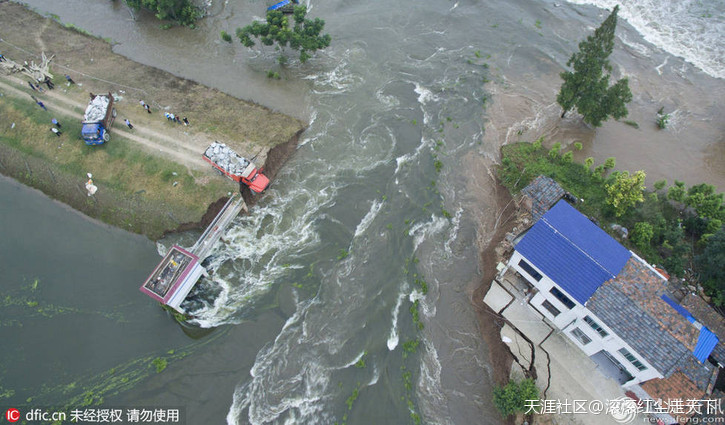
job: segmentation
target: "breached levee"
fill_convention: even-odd
[[[221,141],[255,162],[271,179],[294,151],[305,124],[299,120],[273,111],[257,104],[237,99],[219,91],[156,68],[139,64],[113,52],[108,42],[65,27],[53,19],[43,17],[16,3],[0,2],[0,23],[3,28],[2,53],[19,63],[37,61],[43,52],[54,57],[50,67],[57,88],[40,93],[32,91],[22,75],[0,75],[0,88],[4,95],[0,115],[17,126],[3,126],[0,131],[0,172],[37,189],[87,215],[112,225],[156,239],[169,232],[203,227],[212,219],[230,193],[239,190],[238,185],[217,175],[201,156],[212,141]],[[133,121],[134,129],[127,129],[121,121],[113,126],[114,139],[104,146],[80,146],[80,125],[89,92],[113,94],[119,117]],[[87,173],[91,173],[98,192],[89,197],[83,188]],[[63,135],[57,136],[47,130],[52,117],[63,123]],[[48,107],[49,112],[35,110],[29,94],[34,95]],[[164,118],[165,111],[188,119],[189,124]],[[254,203],[258,196],[242,190],[247,205]],[[70,75],[76,84],[67,84],[64,74]],[[151,107],[149,113],[138,101],[143,101]]]

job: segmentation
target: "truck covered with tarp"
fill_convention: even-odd
[[[261,193],[266,189],[269,183],[269,179],[249,160],[241,156],[224,144],[219,142],[213,142],[206,150],[203,155],[203,159],[209,163],[222,174],[236,182],[247,185],[254,193]]]
[[[109,131],[117,114],[114,105],[114,99],[110,92],[106,95],[97,95],[90,93],[91,99],[85,111],[82,125],[81,136],[87,145],[99,145],[109,141],[110,138]]]

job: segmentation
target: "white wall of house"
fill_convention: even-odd
[[[514,269],[539,291],[529,300],[529,304],[537,310],[572,340],[586,355],[591,356],[601,351],[605,350],[620,362],[634,378],[624,385],[631,385],[646,381],[650,379],[664,377],[652,365],[645,361],[641,355],[618,336],[601,320],[585,307],[575,300],[530,261],[521,255],[518,251],[514,252],[507,266]],[[575,305],[571,309],[551,293],[553,287],[564,293]],[[543,277],[537,281],[525,270],[518,265],[521,260],[525,261]],[[646,369],[640,371],[636,366],[619,351],[622,347],[632,354]],[[603,330],[604,336],[585,320],[586,316]],[[554,315],[550,310],[552,306],[561,313]],[[547,308],[545,302],[549,303]]]

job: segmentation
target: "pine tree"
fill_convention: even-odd
[[[602,24],[593,34],[579,44],[579,52],[574,53],[566,64],[574,69],[560,74],[564,82],[557,97],[557,101],[563,108],[562,119],[571,109],[576,108],[583,116],[584,121],[598,128],[610,116],[618,119],[628,115],[626,103],[630,102],[632,97],[627,78],[620,79],[613,86],[609,87],[610,73],[612,69],[608,59],[614,48],[614,36],[619,6],[615,6],[612,12]]]

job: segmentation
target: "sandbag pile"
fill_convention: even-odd
[[[242,175],[245,169],[250,165],[250,161],[240,156],[224,144],[218,142],[214,142],[209,146],[205,152],[205,156],[224,170],[229,173],[235,175]]]
[[[89,122],[93,122],[102,121],[104,118],[108,109],[109,99],[107,96],[97,95],[89,104],[85,111],[84,117],[84,121]]]

